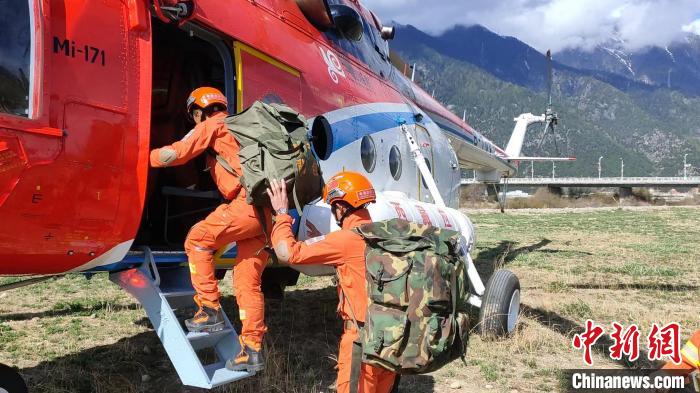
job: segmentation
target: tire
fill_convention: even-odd
[[[513,273],[507,270],[497,270],[491,277],[486,285],[486,289],[482,301],[480,316],[481,336],[487,339],[492,339],[506,336],[512,333],[516,328],[520,310],[520,285],[518,277]]]
[[[227,269],[216,269],[215,272],[215,278],[220,281],[224,279],[227,272]]]
[[[393,383],[392,388],[390,391],[390,393],[400,393],[399,387],[401,379],[401,374],[397,374],[395,377],[394,384]]]
[[[263,272],[261,280],[261,289],[264,294],[266,300],[281,301],[283,300],[285,287],[289,286],[296,285],[299,276],[299,272],[288,267],[275,267],[273,268],[266,268]]]
[[[26,384],[22,378],[15,370],[10,367],[0,364],[0,393],[27,393],[28,391]]]

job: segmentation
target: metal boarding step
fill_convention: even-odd
[[[153,254],[149,248],[143,248],[144,263],[136,268],[110,274],[110,280],[132,295],[142,304],[178,375],[184,385],[209,389],[254,375],[244,371],[231,371],[225,368],[225,362],[236,355],[241,350],[236,331],[224,312],[225,330],[213,333],[189,333],[184,325],[184,319],[191,317],[196,306],[193,299],[195,292],[191,284],[189,266],[157,266],[156,262],[159,257],[170,258],[167,254]]]

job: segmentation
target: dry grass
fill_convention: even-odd
[[[580,331],[587,317],[607,326],[613,321],[638,324],[646,336],[652,323],[681,322],[686,338],[698,325],[700,286],[700,252],[695,246],[700,235],[700,208],[638,208],[626,210],[610,209],[603,210],[509,211],[505,214],[484,212],[469,214],[478,229],[478,246],[474,255],[483,278],[487,278],[497,265],[516,271],[522,283],[523,309],[520,327],[510,339],[488,342],[473,334],[465,366],[459,360],[430,375],[403,377],[401,392],[518,392],[559,391],[561,384],[560,369],[583,367],[581,353],[571,348],[571,335]],[[34,392],[195,392],[200,390],[182,386],[140,307],[102,275],[89,281],[80,276],[71,276],[0,294],[0,362],[18,367]],[[263,374],[214,391],[221,392],[327,392],[334,379],[332,356],[337,352],[340,324],[335,314],[336,292],[328,278],[313,279],[304,276],[297,287],[287,289],[285,302],[268,305],[267,369]],[[593,353],[596,368],[629,367],[608,359],[603,345]],[[224,303],[229,315],[235,315],[233,298],[227,296]],[[223,281],[226,295],[231,293],[229,278]],[[649,365],[642,361],[633,366]],[[450,389],[455,382],[460,388]]]
[[[507,201],[507,209],[513,209],[534,208],[538,209],[549,208],[585,208],[594,207],[617,206],[620,200],[613,195],[595,195],[583,198],[565,198],[550,192],[545,188],[539,188],[530,198],[512,198]],[[641,203],[635,199],[631,199],[625,202],[628,205]]]
[[[654,199],[648,189],[642,188],[633,188],[631,196],[620,199],[619,195],[608,193],[596,193],[588,195],[566,197],[553,193],[547,188],[538,188],[536,192],[528,197],[509,197],[506,201],[507,209],[541,209],[564,208],[590,208],[613,207],[648,206],[695,206],[700,205],[700,194],[694,194],[683,199],[679,200],[666,201]],[[499,207],[494,197],[486,198],[486,185],[469,185],[462,189],[460,202],[461,206],[471,209],[495,209]]]

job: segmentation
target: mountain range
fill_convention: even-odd
[[[575,68],[609,73],[657,88],[661,87],[682,92],[687,95],[696,96],[700,95],[700,36],[689,34],[682,41],[673,43],[663,48],[659,47],[650,47],[635,51],[625,50],[623,41],[613,38],[606,44],[595,47],[592,51],[572,50],[566,50],[558,55],[559,62]]]
[[[688,36],[682,41],[663,48],[654,47],[632,52],[624,51],[624,43],[612,38],[609,43],[587,51],[572,49],[553,54],[553,102],[560,119],[556,135],[542,138],[543,126],[531,125],[523,151],[523,155],[576,156],[578,161],[571,163],[556,163],[556,176],[597,176],[598,158],[602,156],[603,176],[620,176],[623,159],[625,176],[675,176],[683,173],[683,156],[688,153],[688,163],[700,165],[700,36]],[[513,118],[524,112],[544,113],[547,101],[547,61],[545,55],[514,37],[501,36],[481,26],[456,26],[437,36],[428,34],[412,26],[399,25],[392,47],[406,62],[416,65],[416,82],[460,117],[466,112],[467,122],[501,147],[506,145],[514,125]],[[552,163],[539,163],[535,165],[536,176],[551,175]],[[690,173],[700,173],[692,167]]]

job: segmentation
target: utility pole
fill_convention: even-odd
[[[684,172],[684,179],[687,179],[687,168],[688,170],[687,158],[688,154],[684,154],[684,163],[683,168]]]
[[[603,158],[603,156],[600,156],[598,160],[598,175],[599,179],[601,178],[602,168],[601,162]]]
[[[624,177],[624,159],[622,158],[620,158],[621,162],[621,177],[619,178],[623,179]]]
[[[534,179],[534,161],[531,161],[531,179]]]

